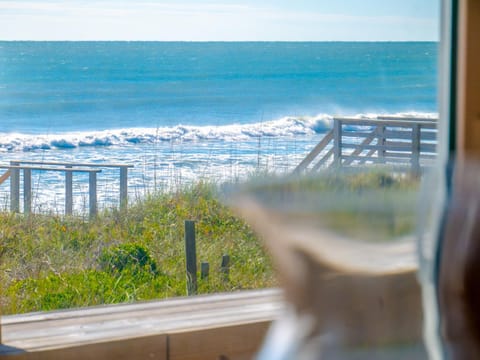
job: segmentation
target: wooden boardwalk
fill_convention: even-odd
[[[295,173],[314,171],[333,166],[340,167],[353,165],[376,164],[386,164],[397,167],[409,168],[415,172],[419,172],[422,167],[432,162],[436,157],[437,120],[428,118],[410,118],[385,116],[375,118],[363,119],[342,117],[334,118],[333,127],[294,170]]]

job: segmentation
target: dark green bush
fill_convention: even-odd
[[[100,266],[102,270],[112,273],[120,273],[127,269],[133,273],[145,271],[149,272],[153,274],[158,274],[157,265],[145,247],[134,243],[127,243],[115,247],[104,249],[100,258]]]

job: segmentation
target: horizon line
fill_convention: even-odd
[[[0,39],[0,42],[145,42],[182,43],[321,43],[366,43],[380,43],[378,42],[387,43],[426,42],[440,42],[440,40],[147,40],[137,39],[133,40],[111,39],[84,39],[80,40],[76,39],[75,40],[67,39],[41,39],[43,40],[35,39]]]

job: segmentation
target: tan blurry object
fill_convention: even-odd
[[[458,163],[454,174],[453,183],[453,190],[447,211],[445,229],[443,233],[441,256],[439,271],[439,288],[438,292],[441,318],[442,334],[446,343],[447,350],[453,359],[480,359],[480,353],[480,213],[480,167],[478,162]]]
[[[480,156],[480,43],[480,1],[476,0],[459,0],[458,39],[457,68],[457,94],[456,98],[457,118],[456,130],[457,140],[457,151],[459,159],[464,159],[473,155]]]
[[[452,192],[445,218],[445,225],[442,238],[440,239],[442,248],[439,266],[438,294],[441,320],[441,333],[451,359],[480,359],[480,353],[480,271],[480,168],[479,164],[480,142],[480,0],[459,0],[458,5],[458,36],[456,94],[456,168],[453,175]]]
[[[288,219],[266,211],[253,200],[243,198],[238,205],[241,214],[265,240],[275,262],[287,301],[293,305],[299,316],[309,315],[314,321],[309,336],[313,338],[327,334],[338,345],[356,349],[362,348],[395,346],[399,344],[420,344],[422,340],[422,315],[421,292],[416,276],[416,259],[414,242],[402,242],[398,244],[363,244],[354,247],[349,240],[321,231],[317,228],[308,230],[308,226],[294,226]]]

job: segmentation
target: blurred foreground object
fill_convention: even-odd
[[[452,191],[446,213],[444,229],[440,237],[441,245],[441,250],[438,267],[438,291],[441,333],[445,344],[445,350],[449,358],[456,359],[480,359],[480,250],[480,165],[478,161],[462,161],[457,164],[453,174]]]
[[[272,327],[259,356],[260,360],[307,359],[427,359],[422,339],[423,320],[421,292],[417,277],[417,264],[415,226],[419,181],[417,177],[395,172],[370,172],[335,172],[307,177],[295,177],[265,181],[247,188],[234,202],[237,210],[263,238],[275,262],[290,310]]]

